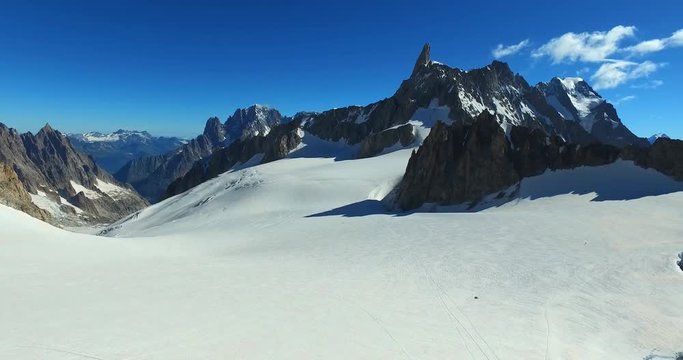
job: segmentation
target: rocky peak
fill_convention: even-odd
[[[58,132],[52,128],[49,124],[50,123],[46,123],[38,132],[36,136],[40,135],[45,137],[49,137],[58,136]]]
[[[203,133],[205,135],[208,137],[212,144],[219,144],[225,141],[226,130],[218,117],[212,117],[207,120]]]
[[[229,117],[225,124],[226,134],[230,142],[240,139],[256,136],[264,136],[268,134],[272,128],[282,123],[284,119],[278,110],[262,105],[255,104],[245,109],[237,109],[231,117]]]
[[[414,77],[419,71],[421,69],[429,64],[431,60],[430,56],[430,52],[431,48],[429,43],[425,43],[418,57],[413,69],[411,77]]]
[[[495,60],[490,64],[490,68],[494,70],[496,74],[500,77],[508,78],[510,79],[514,77],[514,73],[513,72],[507,63],[496,60]]]

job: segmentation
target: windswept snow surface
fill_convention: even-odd
[[[227,173],[189,191],[141,211],[109,232],[110,238],[69,233],[2,206],[0,212],[0,359],[489,359],[635,359],[671,357],[683,348],[683,274],[676,264],[683,242],[683,194],[670,179],[623,162],[586,171],[566,171],[582,189],[573,195],[551,185],[562,172],[544,174],[521,184],[521,200],[475,213],[415,213],[407,215],[387,215],[379,201],[389,194],[403,172],[411,150],[400,150],[379,157],[357,160],[295,157]],[[637,174],[639,180],[658,184],[639,191],[603,193],[617,177],[609,174]]]

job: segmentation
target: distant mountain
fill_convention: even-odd
[[[118,182],[108,173],[100,168],[90,157],[77,151],[66,136],[46,125],[36,134],[28,133],[22,134],[0,123],[0,170],[0,198],[2,202],[44,220],[60,225],[75,225],[85,223],[104,223],[113,221],[149,205],[131,188]]]
[[[248,139],[255,136],[266,136],[272,128],[291,120],[282,116],[277,110],[261,105],[253,105],[245,109],[238,109],[225,122],[221,122],[216,116],[207,120],[203,133],[180,147],[162,155],[147,156],[127,162],[114,176],[121,181],[132,184],[137,190],[141,194],[151,201],[157,201],[166,194],[166,189],[172,182],[186,174],[196,162],[203,158],[210,156],[214,151],[224,148],[236,141]]]
[[[81,134],[68,134],[69,138],[76,149],[93,157],[97,164],[109,172],[114,173],[131,160],[146,156],[163,154],[176,149],[188,141],[175,137],[156,137],[145,131],[118,130],[112,133],[105,134],[97,132],[92,132]]]
[[[662,138],[668,139],[670,138],[667,134],[663,133],[657,133],[648,138],[648,142],[651,144],[655,144],[654,143],[657,139]]]

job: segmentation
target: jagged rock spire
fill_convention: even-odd
[[[429,64],[431,60],[430,55],[430,50],[431,48],[429,43],[425,43],[419,56],[417,60],[411,75],[411,77],[415,75],[422,67],[427,65]]]
[[[210,140],[212,144],[219,144],[225,140],[225,128],[218,117],[212,117],[207,120],[203,134],[207,136]]]

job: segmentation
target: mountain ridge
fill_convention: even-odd
[[[150,156],[162,154],[173,150],[185,144],[187,140],[175,137],[154,136],[147,131],[127,130],[120,129],[111,133],[89,132],[78,134],[71,133],[67,135],[75,148],[82,152],[92,156],[99,165],[110,173],[114,173],[121,169],[127,162],[145,156]]]
[[[58,225],[77,225],[85,223],[99,223],[113,221],[125,215],[145,207],[148,203],[131,188],[115,180],[112,176],[97,165],[92,158],[76,150],[66,136],[55,130],[47,123],[35,135],[30,132],[22,134],[0,122],[0,162],[10,167],[5,170],[7,180],[1,194],[7,202],[12,202],[8,197],[14,198],[14,206],[20,208],[30,208],[29,214]],[[14,177],[20,182],[26,194],[20,194],[19,190],[8,191],[10,185],[15,184]],[[31,199],[28,203],[25,195]],[[33,206],[38,207],[40,211],[35,210]]]
[[[551,136],[558,136],[565,142],[585,145],[597,142],[623,147],[628,145],[647,146],[647,141],[632,134],[621,121],[612,105],[591,88],[585,80],[578,78],[553,78],[547,83],[542,83],[532,86],[520,75],[513,72],[507,63],[496,60],[484,67],[470,70],[462,70],[431,60],[431,46],[425,43],[418,57],[409,78],[404,80],[392,96],[365,106],[356,105],[319,112],[300,112],[294,115],[291,121],[298,123],[303,131],[326,141],[338,142],[353,146],[359,145],[363,150],[357,153],[357,157],[373,156],[399,143],[401,147],[420,145],[415,143],[417,127],[430,128],[436,121],[451,122],[470,122],[486,111],[490,112],[508,137],[511,128],[521,126],[533,129],[538,129]],[[215,118],[204,129],[214,129],[215,139],[228,139],[227,132]],[[213,167],[210,173],[215,174],[228,170],[237,163],[213,161],[223,167]],[[196,185],[196,179],[205,177],[194,174],[179,174],[171,183],[187,175],[195,180],[180,180],[180,183]],[[184,186],[165,191],[169,196],[188,188]],[[250,137],[260,137],[259,132],[252,132]],[[404,126],[401,136],[395,129]],[[243,158],[234,153],[231,158]],[[421,125],[412,124],[413,120],[419,121]]]

